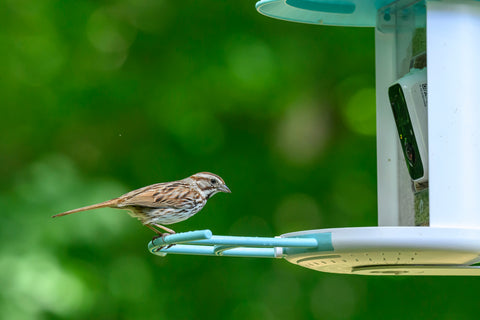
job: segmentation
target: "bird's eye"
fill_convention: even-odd
[[[214,179],[212,179],[210,180],[212,184],[215,184],[217,181]]]

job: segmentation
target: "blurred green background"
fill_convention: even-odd
[[[0,93],[1,117],[0,163],[1,185],[0,319],[440,319],[472,319],[480,309],[475,295],[477,278],[407,277],[373,277],[327,274],[305,269],[281,260],[178,256],[156,257],[145,249],[154,234],[121,210],[107,209],[81,213],[53,220],[51,214],[113,198],[133,189],[153,183],[180,179],[199,171],[211,171],[223,177],[233,194],[217,194],[197,216],[173,226],[177,232],[208,228],[218,235],[251,235],[272,236],[305,229],[376,225],[376,184],[374,66],[374,29],[326,27],[290,23],[265,17],[255,12],[254,1],[208,1],[121,0],[99,1],[55,0],[0,0]]]

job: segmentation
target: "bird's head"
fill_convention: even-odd
[[[230,189],[226,185],[223,179],[219,176],[215,174],[207,172],[201,172],[195,174],[190,177],[200,190],[200,191],[205,198],[208,199],[215,194],[219,192],[231,193]]]

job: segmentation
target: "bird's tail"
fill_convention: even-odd
[[[117,199],[114,199],[92,205],[79,208],[60,213],[52,216],[52,218],[68,215],[74,213],[90,210],[99,208],[110,207],[115,207],[118,201]]]

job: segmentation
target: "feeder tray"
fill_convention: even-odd
[[[283,258],[294,264],[318,271],[336,273],[371,275],[480,275],[480,267],[471,265],[480,261],[480,230],[469,230],[454,228],[409,227],[366,227],[362,228],[341,228],[312,230],[289,233],[276,237],[257,237],[223,236],[212,235],[211,230],[201,230],[175,234],[155,239],[148,244],[149,251],[156,255],[179,254],[234,257]],[[167,248],[171,243],[175,246]]]

